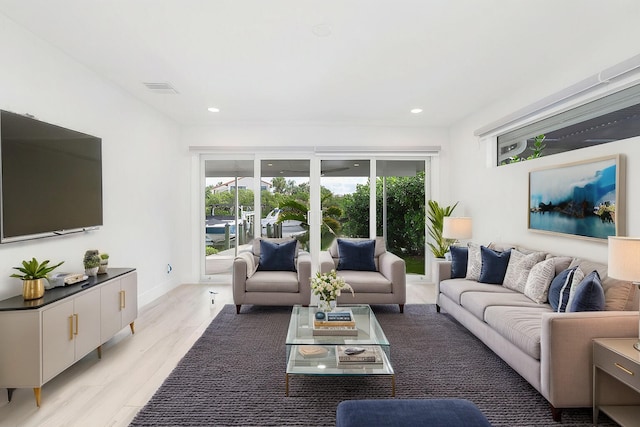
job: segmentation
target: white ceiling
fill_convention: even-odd
[[[598,64],[598,60],[605,61],[601,69],[637,54],[640,37],[640,0],[631,0],[0,0],[0,12],[137,98],[184,125],[268,123],[330,123],[429,126],[446,127],[509,94],[581,64]],[[143,82],[168,82],[180,93],[171,95],[152,93]],[[608,58],[612,47],[627,43],[629,55]],[[417,116],[408,111],[418,106],[425,111]],[[215,115],[206,111],[209,105],[221,108]],[[601,70],[585,69],[584,78]]]

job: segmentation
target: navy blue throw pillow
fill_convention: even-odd
[[[260,271],[296,271],[295,266],[295,254],[297,242],[296,240],[278,243],[262,240],[260,242],[260,255],[259,264],[257,270]]]
[[[337,239],[339,259],[337,270],[377,271],[374,260],[375,248],[375,240],[359,240],[355,241],[351,240]]]
[[[465,278],[467,273],[468,253],[468,248],[461,246],[451,246],[450,249],[452,262],[451,263],[451,278]]]
[[[569,292],[573,276],[573,273],[577,267],[573,267],[564,270],[556,276],[554,278],[551,283],[549,290],[548,297],[549,302],[554,311],[559,311],[557,307],[562,307],[564,312],[569,296]]]
[[[604,292],[598,272],[594,270],[584,278],[573,292],[575,292],[571,305],[567,311],[570,312],[597,311],[605,310],[605,299]]]
[[[480,275],[478,282],[492,284],[502,284],[507,268],[510,256],[510,250],[502,252],[495,251],[484,246],[481,246],[481,255],[482,263]]]

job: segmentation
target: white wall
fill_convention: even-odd
[[[562,254],[568,254],[602,262],[607,260],[607,240],[595,241],[537,233],[528,230],[528,173],[533,169],[620,153],[626,157],[626,199],[627,235],[640,236],[640,218],[635,214],[640,208],[640,194],[637,190],[640,179],[640,137],[630,139],[499,167],[488,166],[487,150],[494,150],[488,141],[480,142],[472,133],[477,129],[564,88],[634,55],[634,52],[621,50],[611,46],[604,57],[595,54],[576,63],[574,69],[540,73],[543,80],[531,83],[510,98],[501,100],[452,127],[450,150],[442,154],[443,161],[447,166],[442,179],[448,182],[445,193],[448,201],[460,201],[458,215],[467,215],[473,217],[473,241],[484,244],[494,241],[508,242]]]
[[[182,282],[187,275],[189,262],[187,253],[189,230],[189,152],[179,145],[179,128],[175,123],[129,96],[117,87],[97,76],[93,72],[0,15],[0,51],[3,55],[0,70],[0,108],[20,113],[29,113],[41,120],[101,137],[103,160],[104,226],[97,231],[66,236],[0,245],[0,300],[22,292],[20,279],[8,278],[23,259],[49,259],[53,262],[66,261],[58,271],[83,271],[82,258],[85,250],[94,248],[110,253],[110,267],[134,267],[138,269],[140,303],[144,304]],[[167,263],[174,265],[173,273],[167,274]]]
[[[187,146],[202,146],[234,148],[247,147],[265,147],[265,151],[272,147],[289,147],[292,151],[298,148],[307,147],[335,147],[372,148],[413,147],[440,146],[447,143],[448,137],[447,131],[443,129],[416,127],[373,126],[325,125],[254,125],[227,126],[189,127],[184,130],[183,141]]]

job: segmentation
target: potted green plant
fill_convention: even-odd
[[[99,254],[100,258],[100,263],[98,271],[98,274],[106,274],[107,272],[108,265],[109,255],[108,253],[101,253]]]
[[[23,299],[28,300],[37,299],[43,296],[45,291],[44,280],[48,275],[52,271],[64,263],[64,261],[52,266],[49,266],[49,259],[39,263],[34,256],[31,261],[22,260],[22,267],[12,267],[23,274],[14,273],[9,277],[20,278],[23,282]]]
[[[440,206],[438,202],[433,200],[429,200],[427,215],[429,221],[428,232],[433,241],[428,243],[429,246],[435,258],[444,258],[448,250],[450,245],[454,243],[454,240],[443,238],[442,234],[444,221],[444,218],[450,216],[458,203],[457,201],[453,206]]]
[[[100,265],[100,258],[98,250],[86,250],[83,260],[83,264],[85,269],[85,274],[88,276],[96,276]]]

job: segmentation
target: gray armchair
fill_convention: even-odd
[[[300,250],[297,241],[295,245],[295,251],[284,255],[280,253],[273,253],[270,260],[263,255],[263,261],[272,264],[260,266],[261,256],[261,240],[276,245],[296,240],[290,238],[270,239],[255,238],[253,242],[252,249],[241,253],[234,259],[232,284],[234,302],[238,314],[243,304],[285,306],[298,304],[308,306],[310,302],[311,292],[310,286],[311,268],[311,259],[309,253]],[[278,269],[282,262],[288,265],[283,269]],[[289,256],[293,256],[293,260],[288,261]]]
[[[343,292],[338,299],[338,304],[398,304],[402,314],[406,298],[406,270],[405,261],[396,255],[387,251],[383,237],[376,237],[373,258],[376,271],[368,271],[344,269],[339,269],[340,261],[338,242],[334,240],[328,250],[320,252],[320,271],[325,273],[335,269],[338,275],[344,278],[346,282],[354,289],[355,297],[349,292]],[[360,242],[370,239],[342,239],[347,241]]]

